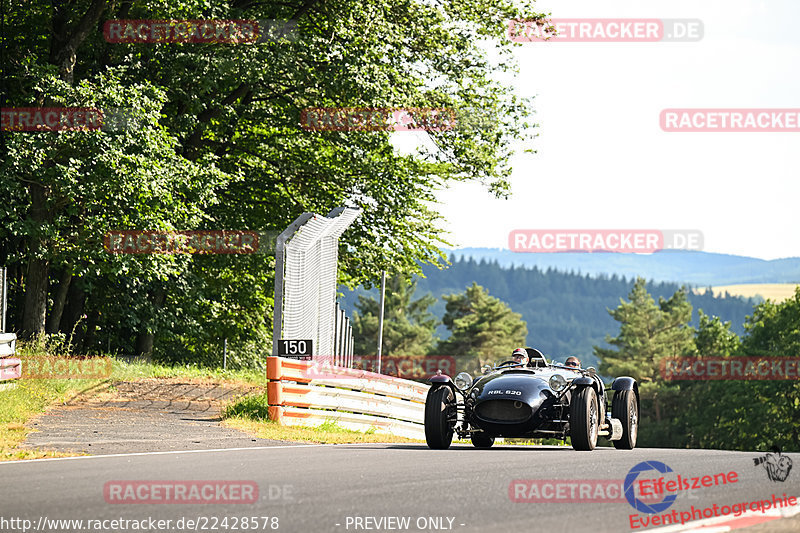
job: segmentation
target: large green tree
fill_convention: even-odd
[[[637,278],[631,291],[628,296],[628,301],[620,300],[620,304],[616,309],[607,311],[620,325],[620,331],[616,337],[607,336],[606,341],[615,348],[594,347],[595,354],[602,362],[600,369],[602,374],[611,376],[626,375],[633,377],[641,382],[653,381],[656,377],[661,361],[668,357],[687,356],[695,353],[694,331],[689,325],[693,309],[687,298],[686,289],[679,290],[668,299],[660,298],[657,305],[647,291],[645,278]]]
[[[595,354],[601,360],[600,371],[603,375],[615,377],[622,375],[630,376],[638,380],[641,399],[641,417],[640,440],[643,446],[661,445],[666,446],[674,445],[680,438],[671,422],[675,406],[680,400],[680,387],[665,385],[660,382],[658,375],[660,366],[665,358],[691,355],[695,353],[694,331],[689,325],[692,313],[692,306],[688,301],[685,289],[678,290],[668,299],[661,297],[657,305],[647,290],[645,278],[637,278],[628,296],[628,301],[620,300],[620,306],[607,312],[620,323],[619,334],[615,337],[607,336],[605,341],[615,348],[594,347]]]
[[[382,354],[387,355],[405,355],[412,356],[429,354],[433,348],[436,340],[434,333],[440,321],[428,310],[437,300],[429,294],[413,300],[416,287],[416,281],[408,282],[403,276],[397,275],[387,279],[384,307],[384,318],[382,342]],[[353,315],[354,355],[370,355],[376,353],[379,321],[379,302],[376,298],[360,296]]]
[[[764,450],[773,445],[777,445],[788,451],[800,452],[800,384],[796,378],[782,381],[757,381],[739,382],[738,403],[732,423],[740,422],[739,440],[735,441],[738,446]],[[800,350],[800,286],[792,297],[780,303],[767,301],[757,306],[745,325],[747,333],[742,340],[742,353],[749,356],[784,357],[796,357]]]
[[[437,351],[442,354],[461,356],[479,356],[481,365],[489,361],[510,359],[510,355],[515,348],[524,346],[528,331],[526,323],[522,319],[520,314],[513,312],[509,306],[497,298],[490,296],[485,288],[474,283],[463,293],[442,296],[447,303],[443,323],[451,333],[450,337],[439,344]]]
[[[341,240],[341,281],[352,285],[375,280],[381,270],[418,271],[420,262],[438,262],[443,238],[432,202],[436,191],[451,182],[475,180],[499,197],[508,194],[509,156],[529,128],[530,102],[515,98],[512,88],[496,81],[499,74],[516,71],[506,33],[507,19],[536,16],[530,3],[481,0],[429,2],[402,0],[291,0],[284,2],[181,0],[169,3],[98,0],[57,1],[32,0],[5,12],[3,107],[60,106],[125,107],[146,117],[142,126],[117,132],[4,134],[0,206],[0,257],[12,269],[12,325],[23,334],[79,330],[86,350],[110,343],[114,349],[212,361],[217,356],[220,336],[232,337],[238,345],[268,347],[274,262],[268,257],[110,257],[101,251],[99,236],[108,229],[281,229],[304,211],[326,213],[340,204],[361,207],[364,213]],[[311,132],[300,128],[300,113],[307,107],[369,107],[446,107],[458,110],[462,126],[479,113],[490,117],[471,126],[427,133],[434,148],[409,156],[394,149],[388,132]],[[247,45],[109,43],[101,32],[108,19],[289,19],[297,24],[298,39]],[[499,56],[491,61],[478,41],[497,40]]]

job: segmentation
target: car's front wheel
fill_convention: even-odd
[[[620,449],[633,449],[636,444],[638,432],[638,404],[635,392],[632,390],[616,390],[612,402],[612,417],[620,420],[623,427],[623,432],[621,440],[612,441],[615,448]]]
[[[455,398],[453,392],[449,386],[442,386],[428,391],[425,407],[425,418],[424,422],[426,441],[430,449],[448,449],[453,439],[456,412],[455,405]]]
[[[597,443],[599,419],[597,400],[597,395],[592,387],[587,386],[580,389],[573,394],[572,401],[570,407],[570,432],[571,442],[573,449],[581,451],[589,451],[594,449]]]
[[[471,441],[473,445],[478,448],[489,448],[494,444],[495,438],[487,435],[484,433],[476,433],[471,436]]]

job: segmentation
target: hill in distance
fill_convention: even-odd
[[[622,276],[629,278],[640,276],[649,280],[679,283],[705,287],[721,285],[752,284],[800,283],[800,257],[766,260],[749,257],[696,251],[666,250],[650,254],[637,254],[602,252],[550,253],[519,253],[504,249],[478,248],[461,248],[444,251],[450,256],[457,258],[473,258],[479,261],[496,262],[503,267],[536,267],[543,270],[551,268],[559,271],[593,275]]]
[[[417,298],[429,292],[439,300],[430,310],[441,319],[445,311],[445,303],[440,297],[445,294],[461,293],[474,282],[488,289],[490,294],[507,303],[513,311],[520,313],[528,328],[527,345],[538,348],[551,358],[563,361],[569,355],[578,355],[585,366],[598,366],[592,350],[595,345],[607,347],[605,335],[617,336],[620,325],[609,316],[608,309],[615,309],[631,290],[635,276],[626,277],[616,274],[580,274],[558,271],[551,267],[546,270],[538,268],[503,267],[497,260],[458,258],[454,252],[451,257],[452,265],[442,271],[432,266],[423,267],[423,277],[417,279]],[[694,309],[692,325],[696,327],[698,322],[698,309],[731,323],[733,331],[742,336],[745,318],[759,300],[740,297],[718,297],[712,292],[690,291],[689,299]],[[668,298],[682,287],[680,283],[650,281],[647,289],[657,302],[660,297]],[[359,288],[354,291],[345,291],[340,303],[350,317],[360,294],[378,297],[377,289],[369,291]],[[436,331],[440,338],[446,338],[449,332],[442,326]]]

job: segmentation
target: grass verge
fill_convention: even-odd
[[[18,380],[14,387],[0,393],[0,460],[11,460],[69,456],[78,454],[61,453],[44,450],[30,450],[17,448],[31,430],[24,425],[30,419],[54,404],[62,402],[73,396],[102,382],[98,380],[79,380],[31,379],[29,380]]]
[[[218,368],[206,368],[193,365],[169,366],[141,361],[126,362],[115,358],[113,362],[112,379],[122,381],[133,381],[151,378],[163,379],[178,378],[198,383],[217,383],[248,384],[265,386],[266,381],[264,372],[260,370],[225,370]]]
[[[223,411],[223,425],[246,432],[257,437],[268,439],[300,442],[337,444],[354,443],[394,443],[421,442],[417,440],[386,434],[380,434],[372,430],[364,432],[351,430],[340,427],[333,421],[328,421],[316,427],[281,426],[268,418],[267,398],[265,394],[247,396],[227,405]]]

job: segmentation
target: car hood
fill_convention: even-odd
[[[494,399],[506,399],[519,400],[529,404],[533,407],[537,407],[543,399],[547,398],[552,392],[547,382],[552,373],[543,373],[520,369],[500,372],[484,376],[475,383],[470,394],[475,401],[482,401]]]

